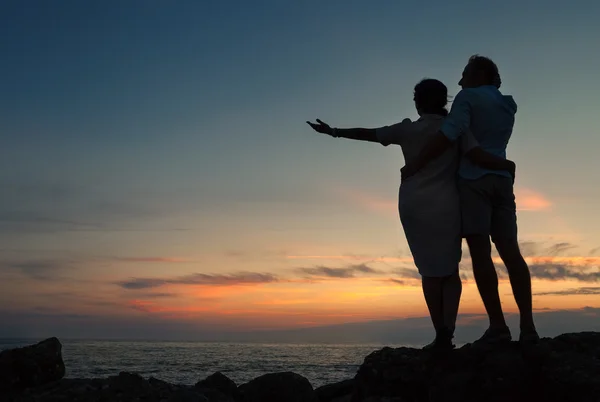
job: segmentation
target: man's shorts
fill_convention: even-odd
[[[516,205],[513,187],[513,179],[493,174],[488,174],[476,180],[459,179],[458,183],[461,203],[462,223],[462,233],[463,237],[475,235],[486,235],[491,236],[494,242],[498,239],[517,239],[517,228]]]

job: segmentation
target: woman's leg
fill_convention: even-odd
[[[444,349],[453,347],[452,340],[455,329],[457,316],[462,290],[462,283],[458,271],[456,273],[445,277],[422,277],[422,285],[425,298],[430,314],[436,333],[436,340],[431,344],[424,347],[427,349],[440,347]]]
[[[443,278],[422,276],[422,287],[424,295],[433,325],[436,331],[436,334],[444,328],[445,324],[445,320],[443,304],[443,290],[442,286]]]
[[[462,290],[462,283],[458,271],[455,274],[442,278],[442,282],[441,286],[442,290],[442,299],[443,319],[444,325],[453,335],[456,326],[456,322]]]

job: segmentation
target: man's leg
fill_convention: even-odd
[[[462,223],[463,235],[467,241],[471,256],[474,276],[481,297],[489,317],[490,327],[477,342],[499,342],[511,339],[510,332],[506,324],[502,310],[498,289],[498,277],[491,256],[491,246],[490,237],[493,211],[491,198],[493,194],[493,188],[494,178],[487,175],[475,180],[459,180],[459,188],[461,200]]]
[[[490,329],[494,330],[507,328],[501,305],[498,289],[498,278],[491,256],[491,245],[489,236],[483,235],[471,235],[466,238],[469,248],[471,256],[474,276],[481,297],[488,315],[490,324]]]
[[[496,247],[507,269],[515,300],[520,312],[520,327],[522,333],[535,333],[536,331],[532,311],[532,293],[530,273],[526,262],[522,256],[516,239],[496,239],[495,242]]]
[[[532,296],[531,279],[529,269],[520,251],[518,243],[518,235],[515,199],[512,180],[497,176],[494,187],[494,195],[492,199],[493,209],[491,231],[492,238],[508,272],[511,285],[516,302],[520,312],[520,319],[521,337],[532,338],[537,337],[532,311]]]

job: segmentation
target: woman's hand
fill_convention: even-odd
[[[333,135],[333,129],[326,123],[325,123],[319,119],[315,119],[317,123],[312,123],[309,121],[307,121],[307,125],[308,124],[316,131],[320,133],[329,135]]]

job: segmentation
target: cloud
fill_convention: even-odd
[[[8,212],[4,211],[0,211],[0,223],[5,224],[27,224],[50,225],[54,225],[59,227],[76,229],[79,228],[99,228],[99,225],[86,222],[82,222],[71,220],[41,216],[33,212],[15,211]]]
[[[238,250],[229,250],[224,253],[226,257],[235,258],[242,258],[246,256],[247,254],[247,252]]]
[[[539,279],[554,280],[552,281],[573,279],[584,282],[596,282],[600,281],[600,270],[594,268],[571,266],[569,265],[548,263],[546,264],[530,264],[529,266],[532,277]]]
[[[164,208],[158,208],[152,198],[141,196],[132,192],[128,193],[121,191],[104,192],[92,186],[72,183],[50,183],[43,180],[31,179],[25,183],[0,178],[0,186],[2,193],[0,200],[0,233],[48,233],[78,231],[111,231],[120,230],[132,224],[146,224],[153,218],[164,214]]]
[[[130,302],[129,301],[128,306],[131,308],[138,311],[149,313],[157,312],[158,309],[156,308],[154,303],[152,302],[140,300],[134,300]]]
[[[542,211],[550,209],[552,205],[550,201],[541,194],[531,189],[525,188],[516,188],[515,193],[517,208],[518,211]]]
[[[312,268],[299,268],[295,270],[298,272],[306,275],[309,277],[318,277],[341,278],[355,278],[357,274],[382,274],[383,272],[372,268],[364,264],[358,264],[356,265],[351,265],[347,267],[339,268],[334,268],[323,266],[319,266]]]
[[[527,257],[539,254],[540,247],[540,243],[539,242],[531,241],[521,241],[523,242],[519,242],[519,247],[523,256]],[[494,247],[493,252],[497,255],[496,249]]]
[[[354,204],[359,206],[364,209],[375,212],[388,215],[398,215],[398,203],[397,198],[386,198],[357,189],[337,188],[334,191],[343,197],[346,201],[350,200]],[[540,193],[532,189],[526,188],[515,188],[515,194],[518,211],[542,211],[549,210],[552,206],[552,202]]]
[[[382,275],[399,274],[401,277],[388,280],[396,284],[407,284],[420,276],[416,270],[400,268],[392,272],[375,269],[365,264],[356,264],[343,267],[334,267],[322,266],[297,268],[292,271],[293,275],[289,277],[282,277],[269,273],[243,272],[232,274],[209,274],[197,273],[176,277],[134,278],[118,282],[117,285],[128,290],[140,290],[156,288],[168,285],[191,285],[214,286],[227,286],[297,282],[306,280],[310,283],[316,280],[333,279],[352,279],[363,278],[367,275]],[[149,294],[149,297],[167,297],[171,294],[162,294]],[[145,296],[139,294],[140,299]]]
[[[398,203],[397,199],[391,199],[380,197],[379,196],[356,189],[338,188],[333,190],[347,202],[348,200],[354,204],[364,209],[375,212],[387,215],[393,214],[398,215]]]
[[[158,298],[169,298],[176,297],[180,296],[176,293],[168,292],[153,292],[149,293],[146,293],[138,295],[143,298],[147,298],[151,299]]]
[[[182,317],[189,316],[189,314],[206,312],[210,312],[214,309],[206,304],[216,301],[214,298],[201,299],[202,303],[194,303],[183,306],[177,306],[161,305],[154,301],[139,299],[130,300],[126,304],[126,306],[134,310],[146,313],[158,313],[165,318],[172,318],[176,316]]]
[[[578,246],[567,242],[561,242],[548,245],[544,242],[528,241],[521,241],[519,246],[524,257],[528,258],[532,262],[542,260],[548,261],[563,254],[568,251],[578,248]],[[413,263],[413,258],[409,255],[404,256],[396,252],[395,256],[380,256],[353,254],[331,255],[314,254],[298,255],[286,255],[285,259],[304,260],[342,260],[357,261],[380,262],[394,262]],[[463,261],[469,260],[470,256],[468,247],[463,247]],[[495,261],[500,262],[497,251],[494,247],[492,250],[493,254],[496,258]],[[587,258],[577,256],[565,258],[564,260],[580,258]],[[590,251],[590,255],[600,250],[600,247]],[[587,263],[592,262],[593,258],[585,261]]]
[[[600,294],[600,287],[581,287],[577,288],[573,288],[556,291],[552,291],[544,292],[534,293],[534,296],[543,296],[554,295],[558,296],[581,295],[593,295]]]
[[[127,281],[119,282],[118,285],[125,289],[135,290],[136,289],[144,289],[160,287],[166,285],[207,285],[228,286],[239,285],[262,284],[278,282],[279,278],[272,274],[266,273],[244,272],[226,275],[194,273],[194,274],[170,278],[133,278]]]
[[[240,259],[245,261],[250,260],[262,260],[276,258],[280,258],[285,257],[287,253],[281,250],[276,250],[270,249],[272,250],[224,250],[223,255],[227,258]]]
[[[553,255],[559,255],[564,253],[564,252],[578,247],[568,242],[560,242],[562,243],[557,243],[553,245],[548,248],[548,254]]]
[[[84,305],[98,307],[114,307],[119,308],[123,306],[110,295],[104,295],[99,292],[87,292],[84,290],[74,291],[68,290],[59,290],[57,291],[35,292],[35,296],[39,297],[39,300],[51,300],[54,302],[59,302],[64,305],[79,306],[79,307]]]
[[[583,282],[595,282],[600,281],[600,257],[592,256],[569,255],[569,251],[579,248],[576,244],[565,242],[560,242],[548,245],[543,242],[525,242],[520,244],[522,250],[526,261],[529,266],[532,277],[537,279],[554,281],[559,280],[577,280]],[[508,277],[501,258],[494,256],[493,261],[500,269],[499,276]]]
[[[523,255],[530,268],[532,277],[544,280],[551,280],[572,279],[587,282],[599,282],[600,262],[600,256],[592,256],[570,255],[570,251],[579,248],[578,245],[566,242],[551,243],[527,241],[520,244]],[[304,260],[317,260],[330,261],[343,260],[367,263],[387,263],[402,262],[405,266],[387,272],[400,276],[399,280],[407,281],[421,278],[414,264],[412,257],[378,257],[366,255],[326,255],[309,254],[305,255],[287,255],[285,259]],[[315,268],[304,268],[301,272],[308,275],[344,278],[349,278],[355,276],[351,268],[329,268],[325,265],[320,265]],[[473,279],[468,249],[464,248],[461,265],[461,277],[465,280]],[[501,278],[507,278],[508,276],[502,260],[496,253],[492,259],[499,269],[498,273]]]
[[[594,255],[600,251],[600,247],[597,247],[595,248],[591,250],[590,249],[589,255]]]
[[[184,263],[191,262],[191,260],[185,258],[171,257],[117,257],[113,260],[124,262],[146,262],[155,263],[153,262],[160,263]]]
[[[131,290],[152,288],[158,287],[172,283],[174,283],[167,279],[151,278],[133,278],[128,281],[124,281],[119,283],[120,286],[126,289],[133,289]]]
[[[358,261],[381,262],[413,262],[412,257],[387,257],[383,256],[379,257],[366,255],[286,255],[286,259],[310,260],[314,259],[321,260],[345,260]]]
[[[405,278],[416,279],[421,280],[421,276],[417,270],[416,268],[398,268],[394,270],[394,273],[400,276],[400,277]]]
[[[600,257],[587,257],[573,256],[569,257],[549,256],[537,256],[533,257],[526,257],[525,260],[529,267],[530,273],[532,278],[540,280],[558,281],[559,280],[576,280],[582,282],[596,282],[600,281]],[[498,277],[505,279],[509,277],[501,258],[497,257],[492,259],[497,267]],[[461,267],[469,270],[461,269],[461,276],[465,279],[472,279],[473,276],[470,263],[462,262]]]
[[[398,285],[408,285],[408,282],[404,280],[402,280],[391,278],[387,278],[389,279],[385,279],[384,282],[393,284]]]
[[[60,260],[35,260],[33,261],[7,262],[0,263],[0,268],[16,271],[27,277],[37,280],[44,280],[46,281],[59,279],[61,275],[66,269],[70,268],[69,262]]]
[[[575,255],[569,255],[569,251],[577,249],[578,245],[567,242],[560,242],[552,244],[548,246],[543,243],[529,242],[526,251],[530,251],[525,259],[529,266],[532,278],[546,280],[567,280],[572,279],[584,282],[596,282],[600,281],[600,257]],[[494,262],[502,264],[501,258],[495,258]]]

